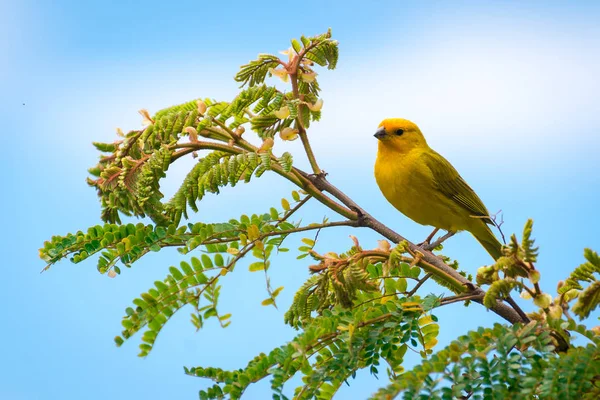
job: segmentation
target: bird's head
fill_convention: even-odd
[[[417,125],[408,120],[399,118],[384,119],[380,125],[374,136],[379,140],[379,146],[380,150],[384,149],[390,151],[405,153],[415,148],[427,147],[427,143],[423,135]]]

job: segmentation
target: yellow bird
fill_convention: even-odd
[[[377,157],[375,165],[375,178],[380,189],[387,200],[402,213],[418,223],[453,232],[464,230],[469,231],[495,260],[501,256],[501,244],[494,235],[488,225],[493,223],[486,208],[478,196],[446,159],[430,148],[417,125],[405,119],[395,118],[383,120],[374,136],[379,140]]]

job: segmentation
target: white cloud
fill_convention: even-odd
[[[538,29],[507,30],[506,25],[501,32],[488,31],[486,36],[478,36],[467,30],[433,31],[409,44],[400,38],[386,38],[387,47],[373,47],[362,54],[343,52],[358,51],[343,47],[338,71],[319,71],[324,101],[323,120],[310,129],[311,140],[324,168],[350,168],[357,173],[370,175],[376,152],[376,140],[371,136],[381,119],[388,117],[403,117],[415,121],[423,130],[431,145],[456,165],[458,169],[480,165],[482,170],[503,167],[524,168],[537,161],[545,165],[560,152],[574,156],[598,147],[600,142],[596,133],[600,120],[596,98],[600,88],[596,74],[600,67],[600,57],[595,51],[600,41],[596,36],[577,32],[564,35]],[[92,140],[114,140],[114,127],[119,126],[125,130],[140,127],[139,107],[152,111],[201,96],[229,99],[235,96],[237,85],[232,78],[237,66],[233,63],[229,71],[217,70],[209,65],[198,65],[195,59],[186,62],[130,65],[103,65],[90,67],[59,95],[55,119],[74,140],[69,143],[81,156],[81,149]],[[301,150],[300,142],[282,143],[277,141],[276,152]],[[77,127],[89,125],[91,120],[95,123],[82,138]],[[304,158],[300,152],[296,152],[296,165],[305,166]],[[274,79],[268,83],[286,86]],[[65,102],[76,108],[65,107]]]
[[[595,50],[600,42],[596,37],[561,37],[549,32],[516,32],[509,36],[493,35],[484,38],[472,37],[460,32],[450,37],[432,36],[428,42],[412,47],[379,49],[354,60],[354,64],[349,67],[342,66],[338,72],[322,74],[325,100],[324,118],[313,133],[317,146],[327,149],[363,149],[374,152],[372,133],[383,118],[400,117],[411,119],[420,126],[434,147],[458,152],[489,148],[488,154],[535,151],[561,152],[568,148],[573,150],[589,148],[590,143],[598,145],[597,131],[600,121],[597,94],[600,90],[597,73],[600,69],[600,57]]]

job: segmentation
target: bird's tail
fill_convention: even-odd
[[[501,251],[502,245],[495,236],[491,230],[487,225],[482,226],[485,229],[479,229],[475,232],[472,232],[473,235],[492,257],[495,261],[503,255]]]

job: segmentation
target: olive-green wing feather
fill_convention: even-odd
[[[480,199],[470,186],[466,183],[456,170],[443,156],[432,150],[432,151],[421,154],[421,158],[431,171],[433,175],[434,182],[438,190],[447,197],[468,211],[470,215],[474,216],[489,217],[489,213]],[[482,218],[486,223],[492,224],[491,218]]]

